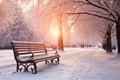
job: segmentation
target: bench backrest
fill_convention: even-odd
[[[15,58],[17,61],[17,56],[22,55],[33,53],[42,53],[43,55],[43,53],[46,54],[47,54],[47,51],[44,43],[34,42],[25,42],[17,41],[13,41],[11,42],[14,53]]]

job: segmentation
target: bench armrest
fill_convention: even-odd
[[[57,50],[55,49],[51,49],[53,50],[48,49],[47,52],[48,52],[52,51],[50,52],[54,51],[54,54],[58,54]]]
[[[34,59],[34,53],[33,52],[29,52],[29,54],[33,54],[30,56],[30,59]]]
[[[34,53],[30,52],[28,53],[24,53],[20,54],[16,57],[18,61],[19,60],[20,62],[28,60],[33,60],[34,58]]]

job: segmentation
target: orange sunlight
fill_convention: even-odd
[[[52,37],[57,38],[59,34],[58,23],[58,22],[57,18],[53,18],[51,22],[50,30],[51,36],[54,36]]]
[[[51,30],[51,32],[54,37],[58,37],[59,33],[58,28],[52,27]]]

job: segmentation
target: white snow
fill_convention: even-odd
[[[62,54],[60,51],[61,58],[60,56],[60,64],[57,65],[53,64],[44,64],[44,62],[39,63],[37,64],[38,68],[38,73],[36,74],[34,74],[26,72],[16,72],[16,63],[14,59],[12,50],[0,50],[0,80],[120,80],[120,55],[114,52],[112,53],[106,53],[104,50],[96,48],[65,48],[65,50]]]

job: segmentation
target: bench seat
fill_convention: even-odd
[[[53,48],[46,48],[45,44],[44,43],[34,42],[29,42],[17,41],[13,41],[11,42],[14,54],[14,58],[15,58],[17,64],[17,68],[16,70],[21,72],[24,71],[25,73],[25,71],[29,72],[27,71],[32,71],[32,73],[37,73],[37,65],[35,65],[39,62],[45,61],[45,64],[52,63],[58,64],[59,62],[59,58],[60,56],[57,51],[56,48],[52,49]]]

